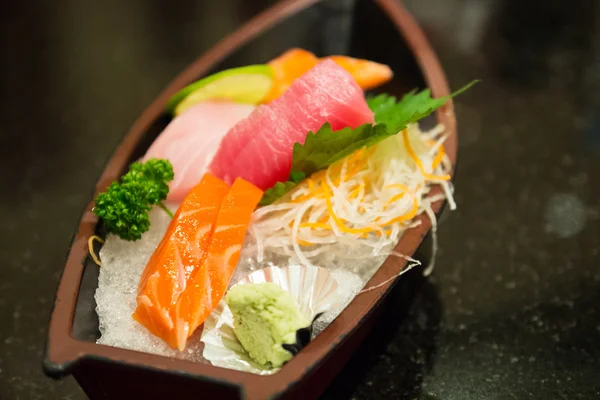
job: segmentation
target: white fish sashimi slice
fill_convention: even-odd
[[[220,144],[222,139],[235,124],[249,115],[256,108],[252,105],[227,102],[215,102],[211,101],[197,104],[175,118],[171,122],[152,144],[145,155],[144,160],[151,158],[160,158],[169,160],[173,166],[175,178],[170,184],[170,189],[167,201],[177,203],[181,202],[185,196],[201,179],[214,156]]]

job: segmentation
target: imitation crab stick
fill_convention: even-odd
[[[238,179],[231,187],[208,173],[183,201],[162,240],[151,257],[141,278],[137,300],[138,305],[133,317],[155,335],[161,338],[173,348],[184,349],[187,339],[212,311],[221,299],[235,268],[251,215],[263,193],[248,182]]]
[[[269,62],[269,66],[273,69],[274,83],[270,92],[265,99],[265,102],[273,101],[287,90],[294,80],[298,78],[317,64],[321,60],[312,53],[303,49],[295,48],[284,53],[275,59]],[[336,62],[340,66],[350,73],[360,87],[364,90],[368,90],[378,86],[388,81],[392,78],[393,74],[392,70],[386,65],[366,60],[353,58],[345,56],[337,56],[326,57]]]

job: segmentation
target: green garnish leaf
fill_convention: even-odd
[[[173,168],[168,160],[160,159],[150,159],[144,163],[136,162],[131,164],[129,172],[123,176],[121,183],[113,182],[105,192],[99,194],[95,201],[94,214],[103,219],[107,231],[118,235],[125,240],[138,240],[149,228],[150,224],[148,214],[153,205],[158,205],[173,217],[172,213],[161,203],[166,199],[169,189],[168,184],[174,177]]]
[[[272,203],[292,190],[298,183],[291,181],[287,181],[285,182],[278,182],[272,187],[266,190],[265,191],[259,203],[260,206],[268,205]]]
[[[397,133],[406,128],[408,124],[415,122],[429,115],[438,108],[442,106],[451,98],[465,91],[480,81],[480,80],[474,80],[460,89],[449,95],[440,98],[432,99],[429,88],[417,93],[416,89],[404,95],[399,102],[396,97],[385,94],[380,95],[367,99],[367,103],[369,107],[374,113],[376,123],[384,123],[390,131]]]
[[[290,175],[290,181],[295,182],[293,183],[298,183],[305,179],[306,178],[306,174],[303,172],[299,172],[293,171]]]
[[[295,143],[293,153],[292,170],[291,175],[302,173],[306,176],[310,176],[312,174],[351,154],[355,151],[363,147],[369,147],[392,135],[383,123],[374,126],[368,123],[360,126],[354,129],[347,127],[334,132],[329,123],[325,123],[316,133],[309,132],[303,145],[299,143]]]
[[[397,134],[409,125],[429,115],[438,108],[442,106],[451,98],[467,90],[479,81],[475,80],[449,95],[439,98],[433,99],[429,89],[418,92],[414,90],[406,94],[398,101],[396,97],[384,94],[367,99],[367,104],[374,114],[376,125],[364,124],[354,129],[347,127],[334,132],[329,123],[325,123],[316,133],[309,132],[306,137],[305,144],[295,143],[293,150],[292,166],[289,180],[285,183],[279,182],[273,187],[266,191],[259,205],[266,205],[270,204],[291,190],[303,179],[364,147],[370,147],[389,137]]]

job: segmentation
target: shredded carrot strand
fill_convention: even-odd
[[[386,208],[396,201],[404,197],[405,193],[406,192],[402,192],[393,196],[384,204],[384,208]]]
[[[327,170],[321,170],[316,172],[311,176],[312,181],[313,179],[316,185],[317,184],[324,179]]]
[[[434,169],[434,170],[439,166],[442,161],[444,156],[445,156],[445,150],[443,146],[444,145],[440,146],[439,152],[437,154],[432,163],[432,169]]]
[[[419,169],[422,174],[426,179],[435,180],[450,180],[450,176],[448,175],[436,176],[438,175],[433,175],[425,171],[423,164],[414,151],[410,143],[409,137],[406,129],[402,131],[403,140],[408,153]]]
[[[366,187],[365,186],[364,182],[361,181],[359,185],[351,192],[350,191],[349,198],[352,199],[357,198],[359,194],[361,190],[362,190]]]
[[[372,155],[372,148],[368,152],[364,146],[362,149],[356,150],[353,154],[349,156],[346,165],[347,172],[341,177],[341,171],[343,163],[341,160],[328,168],[327,172],[328,171],[331,176],[338,174],[337,178],[333,180],[334,186],[339,186],[343,182],[358,172],[364,167],[366,163],[368,158]]]
[[[351,172],[347,174],[347,176],[351,176],[355,174],[361,170],[365,165],[367,162],[368,157],[370,157],[370,154],[367,154],[365,158],[363,156],[365,152],[363,147],[362,149],[356,153],[360,152],[360,157],[356,157],[356,160],[353,160],[354,164],[355,163],[354,167],[351,171]]]
[[[343,221],[335,214],[331,202],[331,194],[325,183],[322,183],[323,190],[325,193],[325,199],[328,212],[330,216],[341,230],[348,233],[357,234],[368,233],[377,230],[372,228],[351,228],[347,227]]]
[[[331,226],[329,224],[325,223],[312,223],[309,222],[305,223],[301,223],[299,226],[299,228],[306,228],[323,229],[327,229],[331,230]]]
[[[322,192],[314,192],[304,195],[300,196],[292,201],[292,203],[299,203],[312,198],[320,194]]]
[[[384,189],[398,189],[402,190],[402,192],[391,197],[383,206],[384,210],[388,207],[393,203],[398,200],[404,197],[405,194],[411,190],[406,186],[406,185],[398,183],[394,184],[390,184],[385,186]]]
[[[407,213],[400,216],[392,219],[386,222],[381,225],[382,227],[389,226],[396,223],[401,222],[407,221],[411,219],[417,214],[418,210],[418,200],[416,196],[414,196],[413,199],[413,206],[411,210]]]
[[[384,231],[383,235],[382,232],[379,230],[375,230],[374,233],[378,235],[376,236],[383,236],[384,234],[389,237],[391,235],[392,231],[390,230],[384,230]],[[368,238],[368,234],[366,233],[359,236],[362,238]]]

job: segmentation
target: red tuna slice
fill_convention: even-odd
[[[169,160],[173,166],[174,172],[174,180],[170,182],[170,188],[167,200],[171,202],[180,203],[190,191],[194,187],[200,182],[222,139],[234,125],[251,114],[255,107],[251,105],[228,102],[202,102],[190,108],[173,120],[158,137],[147,151],[144,160],[151,158],[160,158]]]
[[[325,122],[329,122],[335,131],[348,126],[353,127],[373,122],[373,115],[366,103],[363,92],[349,73],[332,61],[325,60],[314,67],[295,81],[283,95],[268,104],[259,106],[251,115],[234,126],[222,140],[219,148],[208,169],[214,175],[231,184],[236,178],[240,177],[265,190],[279,181],[287,181],[290,172],[294,142],[304,143],[307,133],[317,131]]]

